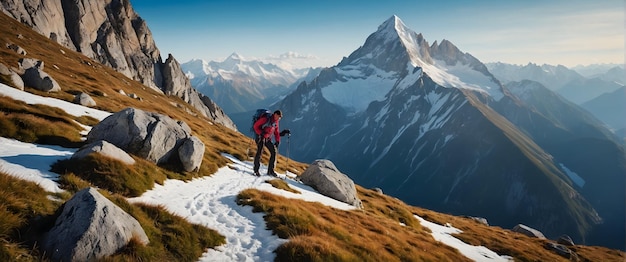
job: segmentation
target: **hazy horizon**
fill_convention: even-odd
[[[209,61],[221,61],[235,52],[246,58],[265,60],[291,52],[292,58],[297,58],[311,66],[333,66],[361,46],[369,35],[377,30],[378,26],[393,15],[397,15],[407,26],[417,33],[422,33],[429,44],[446,39],[456,45],[460,50],[471,54],[484,63],[499,62],[522,65],[530,63],[571,66],[595,64],[624,64],[624,1],[567,1],[563,0],[547,1],[530,0],[522,2],[484,0],[469,2],[459,0],[440,2],[419,2],[406,0],[385,2],[333,1],[323,0],[314,2],[282,1],[261,2],[257,1],[193,0],[170,1],[158,0],[131,0],[132,7],[147,22],[162,56],[172,53],[181,64],[195,58]]]

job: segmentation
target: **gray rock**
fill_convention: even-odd
[[[565,246],[560,244],[558,244],[551,242],[546,242],[544,245],[545,248],[561,256],[570,260],[571,261],[580,261],[580,260],[577,254]]]
[[[44,70],[44,63],[43,61],[32,58],[23,58],[19,60],[19,65],[20,69],[26,70],[31,68],[35,67],[39,69]]]
[[[558,244],[561,244],[567,246],[575,246],[575,244],[571,238],[570,236],[566,235],[561,235],[557,241]]]
[[[511,230],[515,232],[521,233],[530,237],[533,237],[541,239],[546,239],[543,233],[538,230],[532,228],[522,224],[518,224]]]
[[[54,226],[44,237],[42,241],[42,248],[52,261],[95,261],[114,254],[123,247],[133,238],[137,239],[144,245],[150,241],[138,221],[99,193],[95,188],[87,188],[78,192],[64,204],[61,215],[57,218]]]
[[[479,217],[467,216],[463,216],[463,217],[471,219],[479,223],[484,225],[489,226],[488,220],[485,218]]]
[[[32,67],[27,69],[22,77],[23,81],[26,86],[29,86],[41,91],[50,92],[57,92],[61,91],[61,88],[57,82],[46,73],[37,67]]]
[[[1,63],[0,64],[0,74],[3,75],[8,75],[12,72],[11,71],[5,64]]]
[[[130,165],[134,164],[135,160],[127,153],[114,145],[104,140],[100,140],[86,145],[82,147],[76,152],[72,155],[71,159],[81,159],[86,157],[92,153],[97,153],[107,157],[115,159]]]
[[[83,92],[80,93],[75,96],[75,97],[73,102],[77,104],[85,106],[92,107],[96,106],[96,102],[95,101],[92,97],[87,94]]]
[[[12,50],[21,55],[26,55],[27,53],[23,48],[15,44],[7,44],[7,48],[8,48]]]
[[[183,165],[180,160],[178,151],[180,147],[186,139],[191,137],[191,130],[187,124],[181,121],[176,121],[167,116],[157,113],[147,112],[133,108],[128,108],[111,115],[92,128],[86,137],[89,143],[100,140],[105,140],[113,144],[127,152],[158,164],[171,164],[181,166]]]
[[[10,69],[5,65],[1,63],[0,64],[0,74],[3,75],[8,76],[13,86],[14,87],[20,90],[24,90],[24,83],[20,75],[14,71]]]
[[[178,150],[180,160],[185,171],[190,172],[194,172],[198,171],[201,165],[203,158],[205,149],[205,145],[201,140],[194,136],[193,136],[184,140],[182,144]]]
[[[384,194],[382,189],[380,188],[374,188],[370,189],[378,193],[379,194],[383,195]]]
[[[303,183],[316,189],[319,193],[332,198],[352,205],[358,208],[363,208],[362,201],[358,198],[354,182],[349,177],[339,171],[331,161],[327,160],[316,160],[300,175],[300,179]]]
[[[24,85],[23,79],[21,77],[18,73],[11,71],[9,77],[12,82],[14,87],[18,89],[23,91],[25,86]]]

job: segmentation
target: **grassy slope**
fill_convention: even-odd
[[[64,91],[57,93],[45,93],[26,88],[30,92],[71,101],[76,91],[92,94],[100,109],[113,112],[130,106],[161,113],[186,122],[207,147],[202,166],[198,173],[183,173],[170,171],[143,161],[131,169],[113,160],[101,157],[92,157],[80,163],[59,162],[54,169],[63,174],[60,182],[71,193],[87,186],[98,185],[111,191],[107,196],[138,219],[150,237],[151,243],[147,248],[132,243],[113,260],[131,261],[142,260],[192,260],[200,252],[188,243],[200,243],[203,248],[219,245],[225,241],[213,231],[193,225],[156,207],[128,204],[123,197],[139,195],[166,178],[189,179],[193,177],[210,175],[227,162],[219,153],[225,152],[242,159],[247,158],[248,149],[255,149],[251,140],[243,135],[193,115],[194,109],[189,107],[180,99],[159,94],[86,57],[59,46],[12,19],[0,13],[0,43],[16,43],[28,52],[27,56],[45,61],[45,71],[59,83]],[[464,231],[459,237],[472,244],[485,246],[501,254],[508,254],[520,261],[553,261],[566,260],[542,248],[545,242],[495,227],[487,227],[468,219],[443,214],[407,205],[396,199],[358,187],[365,209],[361,211],[338,211],[322,205],[284,198],[255,190],[246,190],[239,195],[239,203],[254,206],[255,210],[265,212],[268,226],[281,236],[292,240],[277,249],[277,261],[288,261],[298,258],[306,261],[340,260],[349,261],[463,261],[468,260],[457,251],[434,240],[412,215],[416,214],[428,220],[442,224],[449,223]],[[31,242],[32,238],[49,224],[61,202],[51,200],[45,192],[28,182],[13,179],[0,173],[0,257],[30,261],[37,260],[40,256]],[[75,118],[57,110],[24,104],[7,98],[0,98],[0,130],[10,130],[1,135],[25,141],[77,146],[81,144],[78,133],[80,128],[67,119],[93,124],[93,120]],[[583,261],[623,261],[625,253],[598,247],[577,246],[576,250]],[[21,56],[6,48],[0,48],[0,62],[15,67]],[[291,169],[298,173],[306,168],[305,164],[289,161]],[[118,94],[120,89],[144,98],[140,101]],[[279,155],[278,170],[285,171],[286,159]],[[98,173],[75,167],[79,165],[86,167],[99,165]],[[120,175],[109,180],[100,179],[103,173]],[[67,193],[53,196],[66,201],[71,195]],[[63,128],[63,132],[48,131],[50,126]],[[141,177],[143,181],[128,182],[130,177]]]

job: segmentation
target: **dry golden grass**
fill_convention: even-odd
[[[457,251],[432,239],[415,218],[394,214],[403,208],[391,205],[389,212],[374,210],[368,207],[363,211],[341,211],[320,204],[285,198],[256,190],[248,189],[240,193],[238,200],[240,204],[253,206],[253,211],[266,213],[265,219],[268,226],[280,237],[291,240],[276,249],[277,261],[470,261]],[[405,221],[406,226],[401,225],[401,221]]]
[[[131,170],[110,160],[97,158],[87,161],[86,168],[98,169],[91,173],[78,170],[67,171],[61,178],[63,185],[72,192],[97,184],[112,191],[108,197],[140,221],[151,241],[150,245],[143,247],[133,242],[110,261],[189,261],[197,259],[203,248],[219,245],[225,240],[214,231],[189,223],[159,207],[129,204],[122,196],[139,194],[148,188],[150,183],[162,181],[165,176],[181,179],[210,175],[229,162],[220,153],[228,153],[242,160],[249,160],[255,149],[252,139],[199,116],[197,111],[178,98],[163,95],[127,77],[80,54],[60,46],[5,15],[0,13],[0,44],[14,43],[24,48],[30,57],[44,61],[45,69],[61,86],[64,91],[53,93],[40,92],[27,87],[28,92],[70,101],[77,92],[90,93],[102,111],[116,112],[127,107],[133,107],[170,116],[175,119],[185,121],[205,144],[206,149],[201,169],[196,173],[184,173],[165,170],[147,163],[139,163],[139,170]],[[245,190],[237,197],[240,204],[253,206],[256,212],[264,212],[267,225],[279,236],[290,240],[276,249],[277,261],[469,261],[456,250],[434,240],[429,233],[413,215],[441,224],[450,223],[464,232],[456,236],[468,243],[485,246],[501,254],[511,255],[518,261],[567,261],[561,257],[544,249],[542,241],[496,227],[487,227],[469,219],[444,214],[405,205],[402,201],[356,186],[365,208],[359,211],[340,211],[321,204],[289,199],[256,190]],[[31,191],[22,201],[0,199],[1,204],[10,203],[18,213],[7,213],[4,206],[0,207],[0,260],[5,261],[25,254],[30,255],[32,246],[22,246],[23,238],[17,237],[4,238],[1,232],[10,235],[17,230],[34,229],[22,223],[27,216],[50,214],[59,203],[44,200],[47,193],[34,190],[9,187],[13,182],[3,181],[0,173],[0,197],[8,199],[12,192]],[[87,117],[75,118],[48,108],[26,105],[7,99],[0,98],[0,128],[10,129],[20,122],[35,122],[28,128],[35,129],[44,126],[65,126],[63,134],[52,134],[75,143],[79,129],[71,120],[90,125],[96,124],[96,120]],[[578,246],[574,248],[582,261],[625,261],[624,252],[597,247]],[[148,179],[136,186],[125,185],[125,175],[105,181],[93,176],[99,172],[110,174],[117,171],[130,175],[138,173]],[[308,165],[293,161],[279,155],[277,170],[283,172],[288,169],[297,174],[305,170]],[[22,56],[6,48],[0,48],[0,62],[15,68]],[[119,90],[139,95],[143,101],[119,94]],[[38,141],[49,134],[34,133],[32,137]],[[42,202],[51,203],[51,207],[37,207],[40,198]],[[283,188],[282,182],[272,182],[275,187]],[[265,153],[262,160],[267,163],[269,154]],[[58,196],[63,199],[69,198],[69,194]]]
[[[274,187],[278,189],[281,189],[290,192],[298,194],[301,194],[301,192],[290,187],[284,180],[280,179],[270,179],[272,180],[267,180],[266,183],[268,183],[272,185]]]
[[[540,240],[497,227],[483,225],[471,219],[449,215],[415,207],[408,206],[401,201],[357,186],[359,196],[365,208],[360,211],[340,211],[315,203],[309,203],[299,200],[287,199],[264,192],[250,189],[240,193],[238,200],[240,204],[251,205],[255,212],[264,212],[267,225],[279,236],[290,240],[276,249],[277,261],[467,261],[468,259],[452,248],[433,239],[428,229],[422,227],[414,215],[442,225],[449,224],[462,230],[456,237],[469,244],[485,246],[501,255],[509,255],[517,261],[570,261],[543,247],[547,240]],[[599,247],[577,246],[572,248],[577,254],[581,261],[624,261],[625,257],[624,252]]]

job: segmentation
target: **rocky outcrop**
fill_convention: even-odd
[[[54,227],[43,237],[42,248],[52,261],[95,261],[114,254],[127,244],[133,238],[143,244],[149,243],[149,239],[138,221],[99,193],[95,188],[87,188],[80,191],[64,204],[61,215],[57,218]]]
[[[347,176],[339,171],[331,161],[327,160],[316,160],[300,175],[300,179],[303,183],[316,189],[319,193],[332,198],[349,204],[359,208],[363,208],[362,201],[358,198],[354,182]]]
[[[95,153],[111,158],[115,159],[127,164],[131,165],[135,163],[135,160],[128,154],[124,151],[112,144],[108,142],[103,140],[99,140],[81,147],[78,151],[73,154],[71,158],[76,159],[81,159],[87,157],[90,153]]]
[[[201,94],[191,86],[190,82],[187,76],[181,74],[182,70],[180,65],[176,59],[170,54],[164,64],[163,69],[163,91],[168,95],[172,95],[180,98],[194,107],[199,110],[202,115],[211,119],[223,119],[222,124],[232,129],[236,130],[236,127],[232,120],[226,116],[222,109],[215,104],[211,99]]]
[[[171,70],[166,60],[164,64],[146,22],[135,12],[128,0],[59,0],[55,1],[33,0],[8,0],[1,3],[0,7],[3,12],[27,25],[42,34],[70,49],[75,50],[140,82],[158,92],[164,92],[165,86],[170,86],[170,90],[175,90],[178,95],[211,120],[232,129],[236,129],[231,119],[212,103],[205,102],[208,98],[201,95],[189,85],[181,85],[181,79],[186,77],[178,65],[177,70]],[[170,70],[170,76],[166,79],[162,74],[162,70]]]
[[[187,171],[198,170],[203,157],[197,159],[196,155],[204,156],[204,144],[192,136],[190,127],[184,122],[174,120],[167,116],[157,113],[147,112],[133,108],[128,108],[109,116],[93,127],[87,136],[87,143],[102,140],[107,141],[127,152],[161,165],[171,165],[178,166]],[[180,154],[179,149],[189,138],[200,143],[191,143],[192,149],[186,148],[181,151],[192,153],[186,154]],[[187,159],[190,155],[193,159]],[[185,158],[181,160],[181,156]]]

